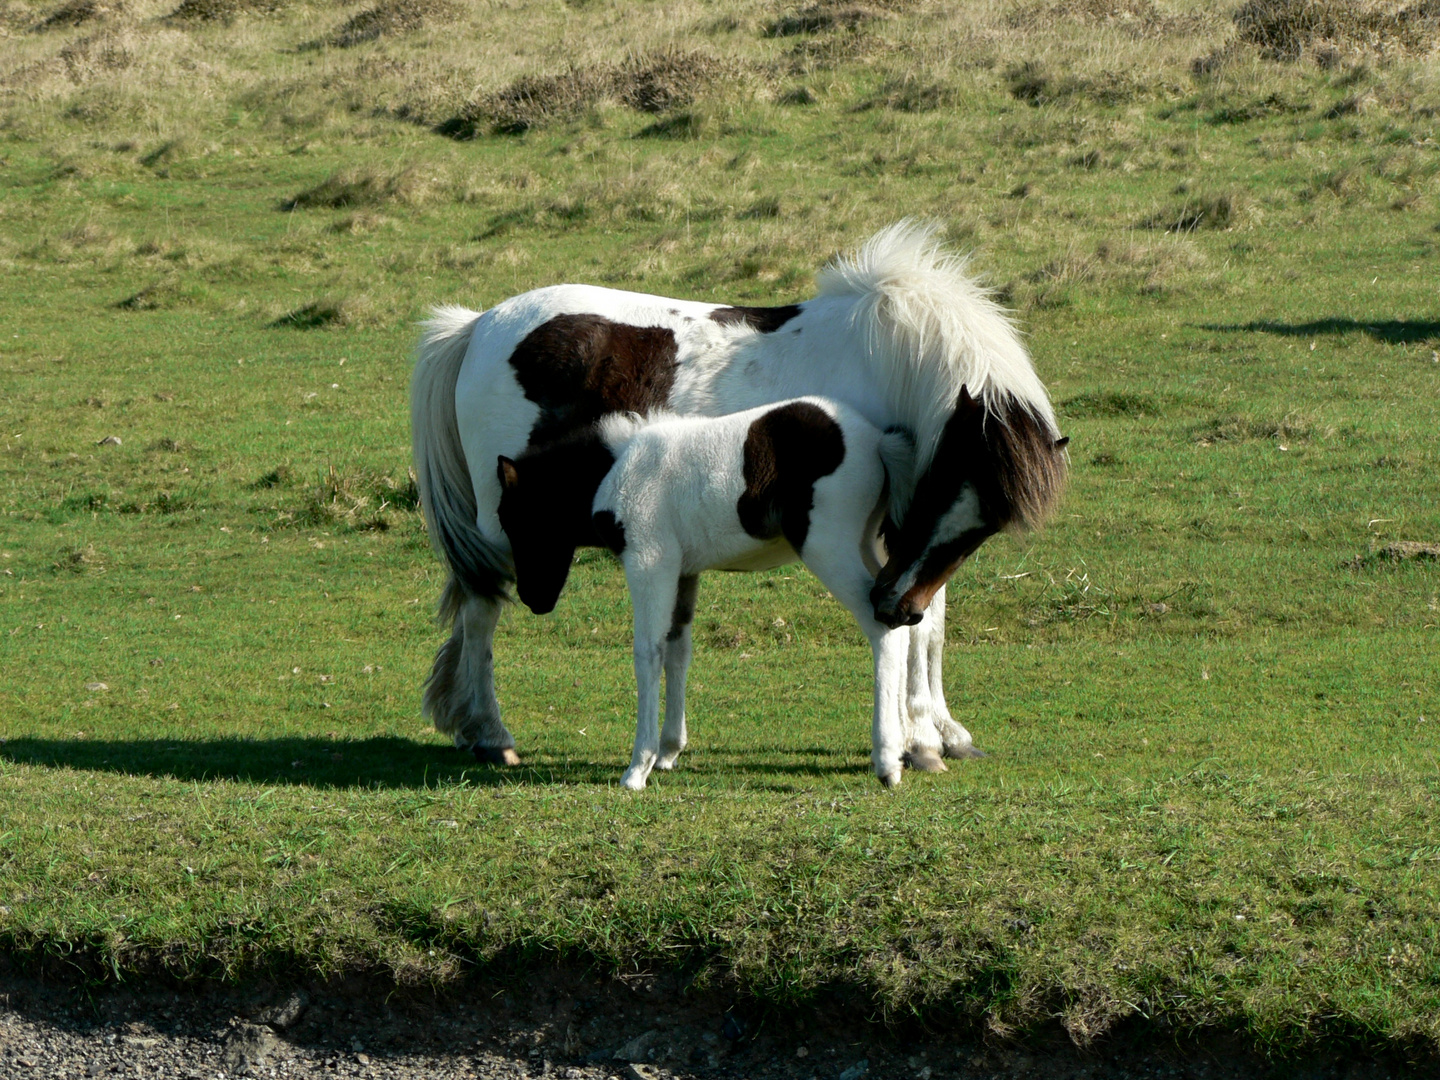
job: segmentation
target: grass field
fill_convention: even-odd
[[[8,3],[0,9],[0,949],[23,962],[113,978],[381,971],[444,984],[477,964],[564,956],[623,969],[675,967],[767,1002],[796,1003],[837,985],[869,996],[879,1017],[959,1015],[980,1031],[1018,1034],[1058,1020],[1082,1043],[1131,1018],[1192,1030],[1225,1029],[1280,1052],[1330,1039],[1440,1050],[1440,270],[1440,86],[1434,6],[1256,3],[1244,19],[1180,0],[774,6],[757,3],[387,3],[372,7],[274,1]],[[868,650],[844,614],[800,568],[702,581],[687,757],[639,798],[617,789],[633,729],[627,600],[612,559],[584,554],[554,616],[507,615],[496,650],[499,688],[526,766],[479,768],[444,745],[418,714],[419,689],[440,637],[430,618],[441,582],[408,478],[408,354],[428,303],[484,305],[538,284],[577,279],[687,297],[776,304],[804,297],[821,262],[902,214],[937,218],[1016,310],[1072,440],[1073,484],[1060,518],[1041,536],[994,540],[953,579],[947,672],[951,707],[993,756],[883,792],[868,774]]]

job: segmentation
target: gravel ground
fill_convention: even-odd
[[[704,1080],[1064,1080],[1385,1080],[1440,1075],[1440,1062],[1385,1062],[1330,1053],[1306,1060],[1272,1063],[1220,1039],[1187,1045],[1141,1029],[1132,1031],[1080,1052],[1058,1033],[1022,1045],[883,1030],[843,1007],[780,1015],[728,1007],[725,998],[684,993],[673,980],[647,976],[606,980],[579,972],[553,971],[504,984],[477,981],[441,996],[365,980],[305,986],[79,988],[0,971],[0,1078],[144,1077],[225,1080],[236,1077],[483,1078],[553,1077],[557,1080],[666,1080],[671,1077]]]

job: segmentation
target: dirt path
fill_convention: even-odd
[[[846,1008],[783,1015],[728,1008],[723,997],[682,993],[675,981],[663,978],[602,979],[580,973],[553,972],[506,984],[478,982],[441,996],[364,981],[295,987],[109,988],[87,991],[32,978],[0,973],[0,1078],[152,1077],[187,1078],[277,1077],[470,1078],[553,1077],[557,1080],[692,1077],[702,1080],[911,1080],[1065,1080],[1102,1077],[1108,1080],[1395,1080],[1433,1074],[1434,1062],[1413,1066],[1329,1054],[1305,1061],[1270,1063],[1218,1040],[1185,1046],[1146,1032],[1132,1032],[1088,1053],[1079,1051],[1058,1036],[1025,1046],[946,1038],[938,1033],[899,1035],[865,1023]]]

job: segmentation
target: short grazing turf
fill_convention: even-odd
[[[108,20],[27,32],[50,8],[10,4],[0,88],[0,948],[118,978],[159,968],[185,976],[380,970],[444,983],[478,962],[559,954],[622,968],[677,967],[770,1001],[799,1002],[835,985],[870,995],[880,1016],[961,1014],[995,1032],[1021,1032],[1058,1017],[1081,1042],[1133,1017],[1293,1049],[1323,1037],[1440,1046],[1440,738],[1440,566],[1419,545],[1440,543],[1440,192],[1433,58],[1388,23],[1287,51],[1192,3],[780,9],[728,2],[675,6],[667,34],[644,5],[488,8],[392,18],[313,3],[207,23],[140,2]],[[884,793],[868,774],[868,655],[848,618],[801,568],[703,580],[691,692],[692,750],[638,798],[616,789],[634,726],[627,604],[613,560],[584,553],[554,616],[508,615],[496,647],[500,693],[527,764],[504,772],[476,766],[443,744],[417,713],[441,575],[413,504],[406,392],[415,321],[433,301],[483,306],[536,284],[576,279],[690,297],[781,303],[807,295],[815,266],[903,213],[937,217],[1015,307],[1072,441],[1072,491],[1047,533],[993,541],[953,579],[946,673],[951,706],[992,756]]]

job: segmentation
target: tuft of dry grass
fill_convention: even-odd
[[[87,543],[83,545],[67,547],[62,550],[53,564],[53,569],[58,572],[66,572],[78,574],[99,574],[106,570],[104,559],[92,543]]]
[[[360,12],[351,17],[322,43],[337,48],[348,48],[375,41],[382,37],[397,36],[418,31],[433,21],[450,17],[456,13],[455,6],[447,0],[384,0],[384,2]]]
[[[272,14],[282,10],[286,5],[285,0],[181,0],[180,4],[165,17],[167,21],[177,23],[229,22],[242,15],[249,14]]]
[[[656,114],[691,104],[699,94],[721,80],[739,77],[743,66],[697,51],[666,49],[627,59],[622,64],[575,67],[554,76],[525,75],[497,91],[478,98],[444,126],[444,133],[461,138],[472,138],[486,129],[499,134],[517,134],[549,122],[570,119],[610,99],[634,110]]]
[[[126,13],[127,5],[121,0],[68,0],[34,26],[37,31],[68,29],[96,21],[114,19]]]
[[[282,518],[304,527],[325,527],[346,526],[357,529],[385,531],[391,527],[393,514],[415,514],[419,509],[418,483],[412,469],[402,477],[365,470],[342,471],[330,464],[297,510],[283,514]]]
[[[365,295],[344,297],[325,297],[289,311],[270,323],[270,328],[306,329],[343,328],[359,324],[367,320],[371,312],[371,303]]]
[[[787,37],[805,34],[812,34],[839,29],[852,30],[861,24],[879,17],[878,13],[866,7],[856,5],[828,2],[813,4],[794,12],[783,15],[767,24],[764,31],[766,37]]]
[[[1233,15],[1238,39],[1257,46],[1271,59],[1294,60],[1311,50],[1318,55],[1356,49],[1380,52],[1423,52],[1440,41],[1440,8],[1430,0],[1422,0],[1396,10],[1393,5],[1355,0],[1248,0]]]
[[[372,206],[393,202],[414,206],[428,202],[447,182],[433,171],[411,166],[397,171],[384,171],[373,169],[347,169],[331,174],[319,183],[282,202],[281,209],[286,211],[323,208],[335,209]]]

